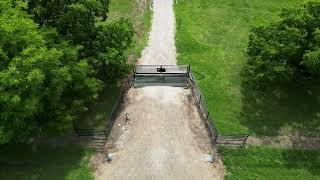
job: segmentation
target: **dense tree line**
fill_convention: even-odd
[[[281,13],[281,19],[277,22],[266,26],[256,27],[251,30],[247,52],[249,58],[246,70],[251,80],[259,86],[272,82],[290,82],[300,80],[311,80],[319,82],[320,72],[320,1],[310,1],[298,7],[289,9],[284,9]]]
[[[124,54],[125,50],[131,45],[133,37],[133,29],[131,23],[124,19],[112,22],[107,22],[108,0],[53,0],[49,1],[43,0],[0,0],[0,144],[15,141],[24,141],[31,137],[42,134],[69,132],[72,128],[73,121],[77,119],[79,113],[87,110],[87,105],[97,98],[101,90],[107,83],[111,79],[119,78],[128,68]]]

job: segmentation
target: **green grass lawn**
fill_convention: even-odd
[[[198,81],[209,109],[214,118],[220,132],[227,133],[234,133],[247,132],[257,135],[276,135],[299,129],[298,132],[313,131],[320,131],[320,95],[319,86],[306,85],[305,87],[290,85],[273,85],[269,90],[264,93],[258,92],[251,89],[246,86],[242,77],[241,73],[246,62],[245,50],[247,46],[250,26],[257,25],[263,25],[277,20],[279,11],[283,8],[297,5],[303,2],[299,0],[271,0],[267,1],[263,0],[227,0],[179,0],[175,7],[177,27],[176,42],[179,64],[190,64],[195,72],[205,75],[205,78]]]
[[[30,146],[24,145],[17,146],[0,146],[0,179],[5,180],[64,180],[62,179],[71,180],[94,180],[93,171],[89,165],[89,160],[90,156],[93,152],[93,150],[81,148],[80,147],[70,146],[55,148],[42,145],[38,147],[37,152],[33,152]]]
[[[300,179],[309,180],[320,180],[320,152],[318,151],[294,150],[278,149],[263,147],[248,147],[246,148],[237,149],[223,148],[219,149],[219,151],[223,157],[223,162],[226,168],[228,175],[227,173],[226,179],[279,179],[302,180]]]

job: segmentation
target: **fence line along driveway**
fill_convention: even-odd
[[[208,132],[200,117],[192,95],[190,89],[186,89],[179,87],[144,87],[142,88],[130,89],[126,98],[124,106],[114,125],[109,137],[107,144],[110,145],[114,144],[114,160],[110,163],[104,163],[97,167],[96,174],[96,179],[208,179],[223,179],[224,172],[223,167],[220,161],[214,164],[208,162],[202,161],[201,156],[206,153],[211,153],[212,149]],[[176,55],[174,42],[175,22],[173,10],[173,0],[154,0],[153,7],[153,22],[148,45],[143,52],[138,64],[147,64],[152,65],[161,64],[176,65]]]

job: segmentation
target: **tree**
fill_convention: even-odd
[[[104,77],[112,79],[121,75],[122,73],[127,71],[128,67],[126,63],[126,57],[124,53],[131,45],[133,38],[134,34],[133,25],[127,20],[123,18],[119,20],[108,24],[103,24],[98,26],[97,34],[95,42],[96,47],[97,51],[97,60],[95,66],[98,71],[99,77]]]
[[[73,129],[73,123],[79,116],[80,112],[86,111],[89,104],[97,98],[102,87],[106,85],[108,80],[120,78],[123,73],[128,69],[125,54],[126,49],[131,46],[133,35],[132,24],[127,20],[123,19],[113,22],[106,22],[108,7],[108,0],[55,0],[51,1],[37,0],[31,0],[26,2],[22,0],[0,0],[0,144],[15,141],[25,141],[29,138],[52,133],[57,134],[63,134]]]
[[[320,29],[317,28],[314,33],[313,36],[314,34],[313,42],[311,42],[311,46],[309,51],[308,49],[303,56],[303,60],[301,63],[302,65],[306,67],[311,75],[315,77],[319,76],[320,72]]]
[[[0,2],[0,50],[1,54],[0,59],[1,64],[0,73],[0,144],[16,140],[23,141],[27,138],[44,130],[45,133],[53,132],[58,133],[63,133],[69,131],[72,127],[72,121],[76,119],[78,113],[86,109],[86,104],[96,98],[101,87],[101,82],[92,76],[92,68],[86,59],[80,59],[79,54],[80,46],[74,46],[63,40],[45,40],[58,36],[54,29],[45,28],[46,32],[43,32],[24,10],[27,7],[25,3],[19,1],[13,6],[11,0],[4,0]]]
[[[252,28],[249,38],[249,44],[247,49],[248,61],[246,70],[249,75],[250,79],[259,84],[270,82],[286,82],[291,81],[297,77],[306,77],[316,79],[318,79],[320,73],[319,69],[320,63],[319,54],[320,40],[319,36],[320,20],[320,1],[315,1],[311,2],[308,2],[299,7],[291,9],[284,9],[281,14],[281,20],[266,26]]]
[[[96,77],[102,80],[110,79],[121,76],[128,68],[124,54],[125,50],[131,46],[134,34],[132,24],[127,20],[123,19],[113,22],[105,22],[108,6],[109,0],[63,0],[53,1],[31,0],[29,3],[29,12],[34,15],[36,22],[43,26],[48,26],[56,28],[61,36],[70,41],[75,45],[80,45],[83,47],[80,51],[81,57],[88,59],[90,64],[94,67]]]

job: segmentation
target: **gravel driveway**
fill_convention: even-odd
[[[110,163],[104,163],[98,166],[95,174],[97,179],[136,179],[140,180],[147,179],[197,179],[223,179],[224,172],[222,164],[220,160],[213,164],[201,160],[201,156],[206,153],[211,154],[212,152],[208,134],[204,125],[199,115],[189,89],[173,87],[143,87],[145,88],[130,89],[126,98],[126,103],[123,111],[118,118],[113,128],[107,144],[116,144],[113,148],[114,156],[114,160]],[[152,29],[150,34],[149,45],[145,49],[141,58],[137,64],[176,64],[176,52],[174,43],[175,25],[175,20],[173,10],[173,0],[154,0],[153,7],[154,11]]]

